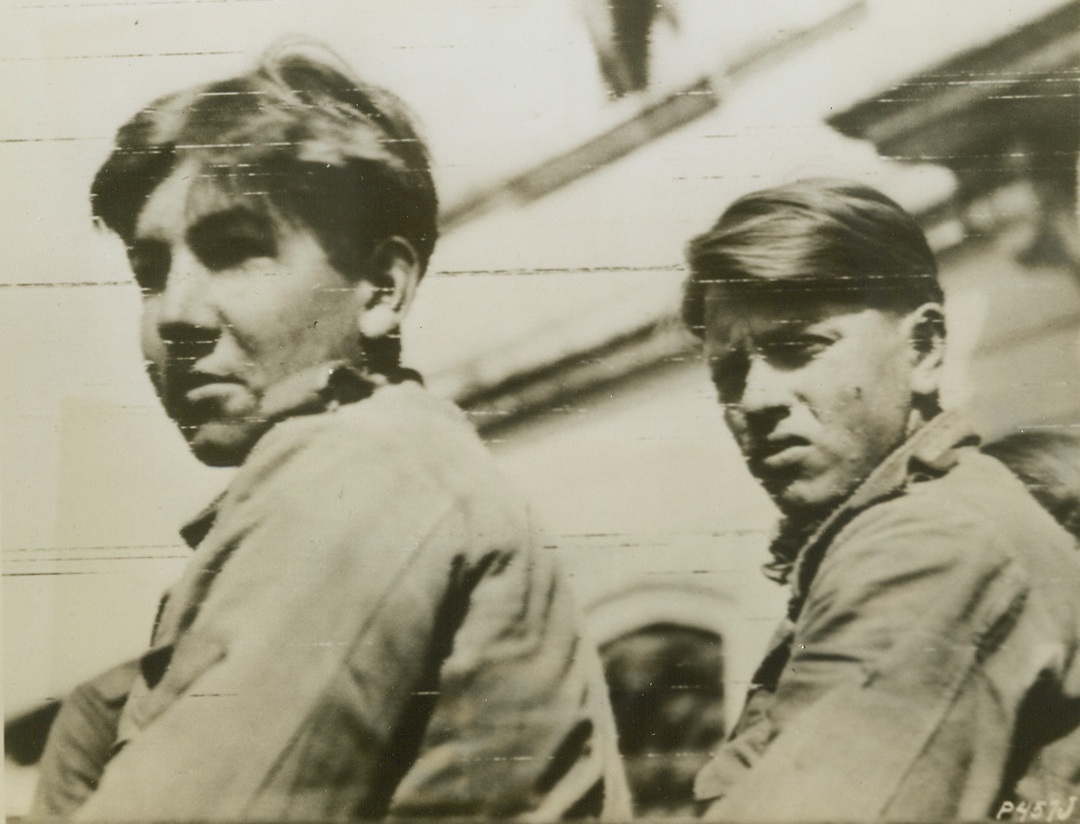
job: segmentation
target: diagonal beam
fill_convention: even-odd
[[[442,231],[449,231],[502,206],[526,204],[540,199],[607,166],[712,111],[720,105],[722,98],[713,75],[705,75],[645,107],[627,119],[597,136],[503,181],[467,194],[444,209],[440,217]],[[808,26],[789,30],[763,43],[755,43],[718,69],[716,75],[728,86],[786,58],[793,52],[806,47],[847,25],[852,17],[866,8],[866,0],[854,0],[836,12]]]

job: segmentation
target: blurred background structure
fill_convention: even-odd
[[[604,656],[640,813],[684,813],[689,781],[734,717],[761,649],[783,609],[784,593],[759,575],[775,516],[727,436],[694,345],[676,322],[684,243],[745,191],[798,177],[841,174],[878,186],[920,216],[940,257],[951,320],[947,402],[969,406],[990,437],[1021,429],[1080,426],[1080,242],[1077,215],[1077,151],[1080,122],[1080,2],[1056,0],[722,0],[244,0],[129,3],[110,0],[12,0],[0,12],[0,89],[7,114],[0,128],[0,175],[9,262],[0,278],[0,476],[7,813],[25,811],[41,741],[56,703],[73,684],[143,649],[158,598],[187,558],[174,529],[225,484],[228,474],[197,465],[158,406],[142,373],[137,344],[138,297],[119,244],[93,231],[87,188],[117,126],[158,94],[241,70],[274,39],[296,33],[325,40],[363,75],[396,91],[419,113],[434,152],[445,231],[406,334],[406,361],[422,371],[433,390],[462,404],[546,522]]]

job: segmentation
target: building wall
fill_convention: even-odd
[[[990,240],[972,243],[945,258],[943,280],[957,307],[957,334],[967,362],[957,401],[966,402],[988,437],[996,437],[1015,429],[1051,427],[1076,428],[1080,423],[1080,393],[1076,392],[1080,371],[1080,275],[1064,267],[1028,268],[1015,261],[1013,233],[1006,231]]]

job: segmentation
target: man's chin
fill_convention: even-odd
[[[196,458],[205,465],[213,467],[237,467],[243,462],[263,431],[263,427],[257,427],[249,422],[231,422],[211,421],[198,426],[186,429],[184,433],[191,451]]]
[[[791,521],[807,522],[820,520],[834,509],[845,497],[838,494],[832,489],[805,479],[797,479],[787,484],[768,491],[783,515]]]

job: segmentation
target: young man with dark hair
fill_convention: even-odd
[[[630,811],[599,659],[584,639],[570,595],[522,506],[459,411],[425,393],[415,373],[400,366],[399,328],[436,242],[436,196],[425,147],[399,100],[363,83],[323,50],[286,48],[271,53],[249,74],[159,99],[126,123],[92,187],[94,214],[124,241],[142,297],[142,345],[150,377],[164,406],[200,461],[239,469],[224,494],[182,531],[195,555],[162,604],[149,653],[76,691],[58,716],[43,762],[35,813],[106,820],[307,819],[453,816],[626,819]]]
[[[745,709],[730,739],[698,776],[695,791],[711,818],[734,820],[928,820],[1071,814],[1080,788],[1080,575],[1070,539],[1005,467],[977,450],[978,438],[956,412],[941,412],[939,388],[945,341],[945,314],[933,256],[919,227],[904,210],[874,189],[841,180],[808,180],[747,195],[730,206],[710,230],[690,243],[684,318],[700,337],[725,418],[749,466],[784,515],[767,572],[792,587],[789,610],[754,679]]]

